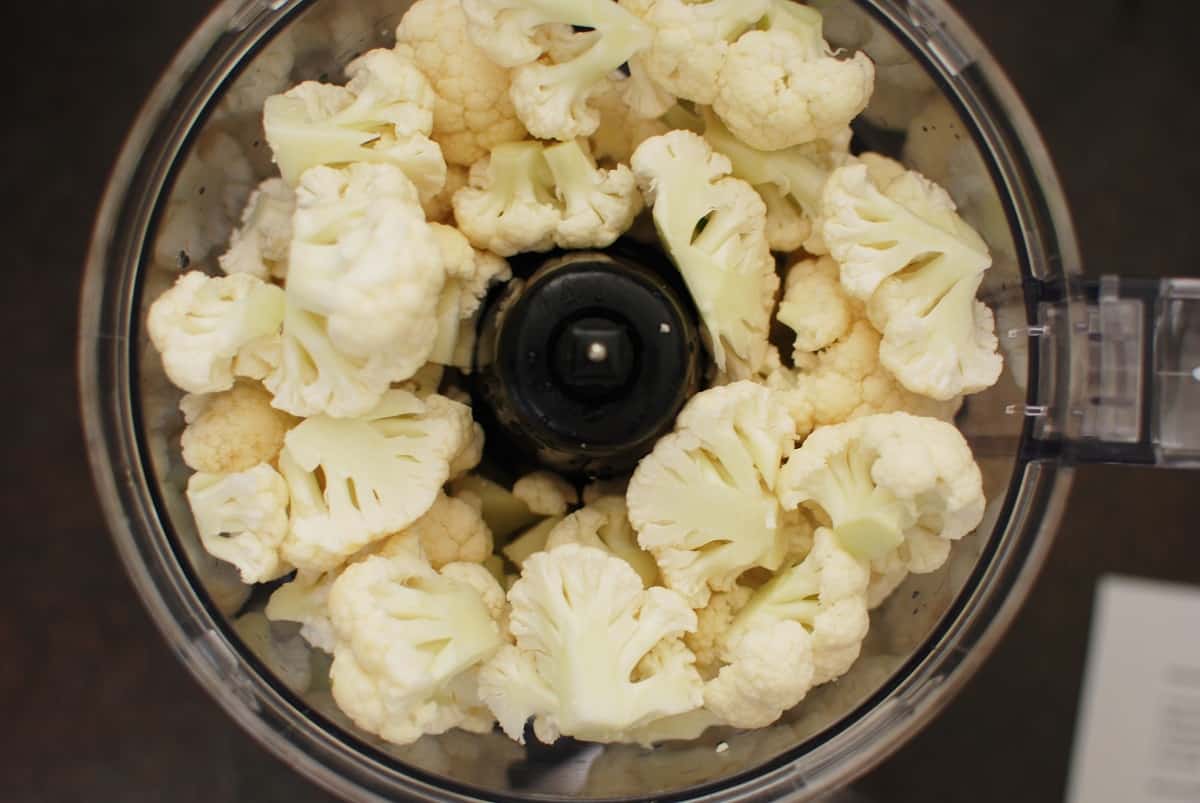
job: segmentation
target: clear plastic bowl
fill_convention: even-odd
[[[878,63],[878,90],[858,136],[866,146],[901,157],[947,187],[995,254],[982,295],[996,312],[1008,368],[997,387],[969,399],[959,421],[981,463],[989,505],[980,530],[956,546],[949,564],[936,574],[911,577],[876,614],[861,658],[847,676],[818,690],[775,725],[755,732],[711,731],[696,742],[668,743],[652,751],[630,746],[520,747],[498,732],[482,736],[453,732],[406,747],[390,746],[356,729],[337,709],[321,679],[326,665],[282,625],[243,639],[232,617],[261,608],[265,600],[239,584],[233,571],[201,550],[183,493],[187,472],[179,457],[179,393],[169,385],[142,329],[148,304],[186,268],[215,270],[215,259],[254,183],[273,172],[258,120],[264,98],[302,79],[339,79],[341,66],[369,47],[388,44],[407,3],[373,0],[222,2],[180,53],[143,110],[120,158],[100,214],[89,260],[82,310],[81,374],[90,457],[114,537],[137,588],[181,660],[239,724],[291,765],[338,794],[353,800],[806,800],[840,787],[881,760],[932,717],[981,662],[1015,612],[1047,550],[1070,475],[1062,443],[1071,437],[1070,401],[1080,396],[1085,355],[1073,337],[1047,339],[1038,328],[1046,308],[1068,323],[1087,320],[1082,295],[1071,279],[1080,260],[1061,191],[1037,132],[1001,71],[957,16],[938,0],[824,2],[829,36],[837,45],[865,48]]]

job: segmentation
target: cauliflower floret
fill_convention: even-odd
[[[262,464],[242,472],[223,474],[196,473],[189,479],[187,497],[194,516],[201,543],[210,554],[235,566],[246,584],[272,581],[292,570],[280,555],[280,546],[288,531],[288,490],[285,481],[270,465]]]
[[[661,114],[640,118],[626,98],[629,80],[621,82],[612,81],[604,91],[596,95],[593,102],[600,114],[600,125],[589,139],[590,150],[598,161],[616,164],[628,164],[638,146],[647,139],[669,133],[670,127],[658,118]]]
[[[696,665],[702,676],[707,680],[714,678],[722,665],[720,658],[721,643],[739,611],[747,604],[755,589],[736,583],[730,591],[713,593],[706,606],[696,611],[698,622],[696,630],[683,636],[685,643],[696,657]]]
[[[468,491],[480,500],[482,516],[497,540],[502,540],[538,522],[539,516],[531,512],[527,504],[513,495],[510,490],[488,479],[476,474],[468,474],[454,482],[451,488],[453,495],[462,498]]]
[[[475,689],[478,666],[492,656],[504,642],[495,607],[503,592],[485,568],[471,564],[452,564],[438,573],[422,560],[402,554],[391,557],[374,556],[347,568],[333,585],[329,595],[329,609],[336,636],[333,662],[330,673],[333,695],[339,707],[361,728],[395,744],[408,744],[427,734],[438,734],[455,727],[483,733],[491,728],[494,720],[479,703]]]
[[[438,570],[450,563],[483,563],[493,551],[493,537],[478,509],[462,499],[440,494],[428,512],[397,535],[402,538],[415,536],[419,541],[422,552],[433,568]]]
[[[275,395],[275,406],[301,417],[322,413],[349,418],[369,411],[392,383],[406,380],[426,364],[437,339],[437,304],[445,283],[445,266],[439,244],[418,203],[415,188],[402,171],[390,165],[354,164],[345,169],[314,167],[301,177],[286,293],[287,301],[280,363],[264,382]]]
[[[637,531],[640,546],[654,554],[667,586],[680,592],[697,608],[707,605],[711,591],[730,590],[741,573],[757,565],[776,570],[784,552],[779,531],[780,511],[774,492],[782,460],[793,446],[793,423],[771,390],[751,382],[741,382],[705,391],[692,398],[678,418],[676,432],[661,439],[651,454],[641,461],[630,482],[627,498],[630,520]]]
[[[230,390],[219,394],[185,396],[180,403],[187,425],[181,437],[183,461],[195,471],[213,474],[231,474],[248,470],[261,463],[274,463],[283,446],[286,433],[298,423],[297,419],[271,407],[271,396],[257,383],[239,382]]]
[[[455,218],[460,230],[474,246],[505,257],[528,251],[547,251],[553,248],[555,233],[563,217],[554,193],[554,182],[541,145],[535,142],[502,144],[493,149],[491,155],[471,166],[469,186],[456,193],[453,200]]]
[[[296,205],[295,193],[287,183],[278,178],[269,178],[261,183],[251,196],[242,214],[241,227],[233,232],[228,251],[219,258],[220,267],[227,274],[246,273],[264,280],[286,278],[292,235],[292,220]]]
[[[777,312],[777,319],[795,333],[794,348],[797,354],[816,352],[826,348],[845,336],[854,320],[862,317],[860,305],[856,305],[841,289],[838,264],[827,258],[799,260],[790,267],[785,282],[785,291]],[[797,356],[795,361],[800,362],[802,358]]]
[[[768,350],[768,330],[779,281],[765,232],[766,205],[746,182],[729,177],[731,167],[728,158],[715,153],[702,137],[688,131],[676,131],[644,141],[633,156],[633,170],[648,202],[652,204],[654,221],[662,241],[680,271],[705,324],[716,364],[724,370],[728,351],[755,371],[761,366]]]
[[[579,503],[579,496],[575,487],[560,476],[547,471],[537,471],[521,478],[513,485],[512,494],[527,505],[530,511],[541,516],[564,516],[572,506]]]
[[[361,419],[309,418],[289,433],[279,463],[291,491],[291,526],[282,553],[297,568],[316,571],[330,570],[367,545],[408,527],[431,508],[449,477],[450,463],[472,437],[474,425],[469,408],[436,395],[423,400],[405,391],[391,390],[376,409]]]
[[[782,713],[800,702],[811,688],[814,671],[812,637],[799,622],[785,620],[741,633],[736,639],[728,639],[723,654],[728,661],[713,679],[707,682],[704,693],[705,707],[723,723],[740,728],[765,727],[779,718]]]
[[[560,248],[569,249],[604,248],[610,245],[629,229],[643,208],[643,200],[632,171],[625,164],[609,169],[598,168],[591,158],[577,142],[571,141],[547,148],[544,155],[554,180],[557,195],[563,208],[563,216],[556,229],[555,242]]]
[[[478,316],[484,299],[493,284],[510,280],[512,275],[508,262],[493,254],[473,249],[465,236],[453,227],[432,223],[432,229],[441,252],[446,275],[445,282],[437,303],[437,326],[436,339],[429,359],[435,363],[470,370],[473,364]]]
[[[628,520],[628,510],[624,498],[616,496],[608,496],[599,499],[564,519],[549,533],[545,548],[550,550],[565,544],[577,544],[604,550],[628,563],[636,571],[647,588],[659,584],[659,571],[653,556],[639,547],[636,535]]]
[[[764,150],[777,150],[835,136],[869,105],[874,83],[874,64],[861,52],[846,60],[837,59],[823,37],[820,11],[788,0],[773,0],[763,21],[764,30],[747,31],[730,47],[719,73],[713,108],[734,134],[750,146]]]
[[[387,163],[403,170],[417,188],[422,199],[432,198],[444,187],[447,166],[438,145],[428,137],[432,131],[436,96],[428,80],[410,60],[394,50],[378,49],[364,54],[345,68],[350,83],[343,87],[307,81],[280,95],[269,97],[264,106],[264,129],[284,181],[294,186],[306,170],[319,165],[335,166],[356,163]]]
[[[952,424],[902,413],[863,417],[844,424],[818,429],[790,456],[781,476],[779,496],[786,508],[804,504],[831,527],[841,546],[863,562],[879,561],[899,549],[909,571],[924,573],[937,570],[949,554],[949,542],[963,537],[980,524],[985,506],[981,474],[965,439]]]
[[[486,156],[495,145],[523,140],[526,134],[509,97],[511,77],[509,70],[494,63],[471,39],[461,0],[418,0],[406,12],[396,32],[397,50],[409,56],[430,82],[437,97],[434,106],[432,136],[439,144],[448,164],[468,166]]]
[[[471,437],[459,454],[455,456],[450,465],[450,480],[455,481],[477,468],[481,462],[486,443],[486,433],[482,426],[477,423],[472,427]],[[482,511],[482,503],[480,499],[480,508]]]
[[[448,166],[445,186],[434,196],[422,202],[422,206],[428,222],[450,225],[454,224],[453,196],[460,190],[469,184],[469,168],[457,165]]]
[[[147,327],[151,342],[162,356],[164,371],[173,384],[190,393],[215,393],[230,389],[234,384],[233,362],[240,350],[258,339],[278,331],[284,316],[284,291],[248,274],[214,277],[194,271],[182,275],[173,287],[156,300],[148,312]]]
[[[597,549],[570,544],[532,556],[508,596],[512,607],[510,627],[516,643],[503,648],[480,670],[479,692],[507,735],[523,743],[526,721],[534,717],[534,731],[540,741],[552,744],[560,735],[601,742],[621,741],[631,731],[655,721],[700,707],[703,687],[689,650],[670,644],[695,627],[697,619],[682,596],[661,587],[647,589],[628,563]],[[653,661],[643,665],[644,659],[657,648],[661,650]]]
[[[336,641],[329,615],[328,600],[330,590],[339,573],[338,571],[322,572],[311,572],[299,571],[294,579],[282,585],[271,594],[264,612],[271,621],[295,622],[301,625],[300,635],[313,647],[332,655]]]
[[[772,250],[789,252],[801,247],[813,254],[827,253],[820,230],[822,192],[832,170],[849,159],[850,129],[846,127],[824,139],[771,152],[753,148],[734,136],[720,119],[709,110],[704,110],[702,124],[703,133],[713,150],[729,158],[733,175],[753,185],[763,198],[767,208],[767,228]]]
[[[592,134],[599,124],[599,114],[589,101],[603,88],[610,75],[651,42],[651,30],[632,14],[608,0],[462,0],[472,38],[498,65],[515,68],[510,95],[519,118],[535,138],[567,140]],[[575,33],[570,27],[590,29]]]
[[[911,170],[899,175],[882,173],[866,164],[852,164],[834,170],[824,190],[822,232],[832,254],[841,266],[841,282],[853,296],[868,301],[868,316],[885,337],[879,358],[909,390],[942,400],[983,390],[996,382],[1002,369],[992,312],[974,297],[991,260],[986,244],[956,213],[954,203],[944,190]],[[880,179],[890,179],[882,187],[876,184]]]
[[[769,8],[771,0],[708,0],[704,2],[689,2],[685,0],[655,0],[651,2],[623,3],[647,22],[653,29],[653,41],[643,55],[644,66],[650,78],[665,91],[675,96],[704,105],[711,105],[717,97],[718,78],[733,43],[744,33],[757,25]]]
[[[705,706],[729,724],[744,728],[765,727],[803,699],[810,687],[836,679],[846,672],[858,657],[869,627],[867,604],[868,569],[842,548],[829,529],[818,529],[812,552],[803,562],[783,572],[756,592],[737,616],[723,640],[721,658],[727,664],[705,690]]]
[[[528,559],[534,555],[545,551],[551,534],[563,520],[564,516],[553,516],[542,520],[527,529],[514,538],[501,550],[504,556],[519,569],[523,568]]]

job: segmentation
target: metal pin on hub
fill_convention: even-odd
[[[602,363],[608,359],[608,350],[604,343],[594,342],[588,347],[587,354],[588,360],[593,363]]]

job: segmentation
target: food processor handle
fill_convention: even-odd
[[[1084,305],[1045,304],[1039,312],[1040,324],[1028,333],[1036,336],[1039,384],[1056,403],[1034,406],[1035,431],[1042,442],[1057,441],[1067,460],[1084,463],[1095,462],[1200,469],[1200,279],[1172,278],[1149,280],[1106,276],[1075,289]],[[1066,349],[1064,338],[1072,340]]]

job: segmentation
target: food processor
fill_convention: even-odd
[[[934,716],[986,657],[1023,600],[1053,538],[1076,464],[1098,461],[1194,468],[1200,460],[1200,281],[1082,280],[1078,248],[1061,188],[1035,126],[997,65],[961,20],[941,0],[819,0],[833,46],[864,50],[877,62],[876,96],[855,130],[858,147],[892,155],[946,187],[994,254],[980,297],[995,311],[1006,371],[997,386],[968,399],[957,420],[980,465],[989,504],[982,525],[955,548],[947,565],[931,575],[914,575],[876,612],[859,661],[847,675],[818,689],[772,726],[748,733],[713,727],[697,740],[666,742],[654,748],[577,743],[520,746],[498,732],[482,735],[454,731],[400,748],[361,732],[336,708],[327,684],[328,657],[308,649],[294,629],[243,615],[263,608],[266,596],[241,584],[232,568],[203,552],[183,493],[188,475],[178,452],[180,394],[168,382],[144,332],[147,306],[186,269],[212,269],[252,188],[274,171],[259,123],[264,99],[305,79],[341,80],[341,68],[368,48],[388,45],[408,4],[402,0],[224,0],[182,49],[143,108],[116,166],[95,227],[83,291],[80,342],[81,385],[89,455],[110,527],[132,581],[180,659],[237,723],[288,764],[346,800],[508,801],[593,800],[802,801],[829,795],[881,761]],[[627,345],[607,324],[590,321],[577,339],[586,357],[599,342],[618,368]],[[675,387],[695,387],[694,332],[682,336]],[[565,356],[586,396],[621,384]],[[571,433],[549,431],[536,436],[549,466],[573,460],[573,450],[554,445]],[[497,378],[491,407],[500,415],[520,408]],[[689,314],[665,296],[659,300],[686,330]],[[500,365],[513,347],[484,338]],[[619,254],[594,254],[586,260],[622,260]],[[676,401],[664,390],[664,416]]]

